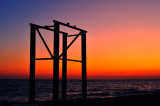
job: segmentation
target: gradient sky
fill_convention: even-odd
[[[53,25],[53,19],[64,22],[64,23],[68,22],[72,25],[79,27],[88,31],[87,36],[87,72],[88,78],[93,79],[109,79],[152,78],[160,78],[160,0],[1,0],[0,3],[0,78],[29,78],[29,67],[30,45],[30,28],[29,23],[32,23],[42,25]],[[52,68],[53,61],[36,61],[36,78],[52,78],[53,74]],[[68,78],[80,78],[81,74],[81,63],[68,62]],[[80,47],[80,37],[75,43],[68,51],[68,58],[79,59],[81,55]],[[37,42],[36,57],[48,57],[49,55],[43,44],[37,35]],[[53,33],[51,32],[40,30],[41,31],[52,52],[53,50]],[[61,61],[60,63],[60,77],[61,75]],[[69,31],[65,28],[62,28],[62,30]],[[69,30],[72,33],[76,33],[75,31]],[[71,41],[72,37],[68,39]]]

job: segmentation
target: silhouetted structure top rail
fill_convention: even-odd
[[[83,31],[86,33],[88,32],[84,30],[76,27],[77,26],[71,26],[70,23],[67,23],[67,24],[54,20],[52,21],[54,22],[58,22],[60,24],[65,26],[76,30]]]
[[[50,29],[49,26],[42,26],[30,23],[30,25],[34,25],[36,28],[40,28],[52,31],[54,31],[54,29]],[[62,34],[67,32],[59,31],[59,33],[63,33]],[[52,27],[54,27],[53,25]]]

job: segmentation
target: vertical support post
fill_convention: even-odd
[[[86,80],[87,82],[86,69],[86,32],[82,31],[81,39],[82,47],[82,97],[85,98],[86,98],[87,94],[87,87],[86,82],[87,84]]]
[[[29,25],[31,25],[30,40],[30,85],[29,94],[30,92],[29,97],[29,101],[32,102],[35,100],[35,55],[36,41],[36,29],[35,25],[31,24]]]
[[[53,67],[54,65],[53,70],[53,99],[58,99],[59,89],[59,23],[55,21],[54,22],[54,63]]]
[[[69,34],[65,33],[63,35],[63,53],[62,66],[62,98],[65,98],[67,94],[67,35]]]

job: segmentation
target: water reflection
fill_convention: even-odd
[[[138,95],[154,93],[160,92],[160,80],[88,80],[87,84],[88,84],[87,88],[88,92],[88,98],[103,98],[112,97],[123,96]],[[7,79],[9,80],[0,80],[0,101],[13,101],[24,102],[28,101],[29,87],[29,80],[11,80]],[[52,90],[53,84],[52,80],[36,80],[36,100],[41,101],[52,100],[53,95],[52,94]],[[67,99],[74,99],[81,98],[81,80],[68,80],[67,95]],[[61,80],[60,83],[60,89],[59,91],[60,95],[60,99],[61,97]]]

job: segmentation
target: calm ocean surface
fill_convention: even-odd
[[[88,92],[88,98],[103,98],[112,97],[123,96],[138,95],[154,93],[160,93],[160,80],[88,80],[88,88],[87,86]],[[28,101],[29,87],[29,80],[15,80],[6,79],[8,80],[0,79],[0,101],[15,102],[24,102]],[[52,80],[36,80],[36,100],[41,101],[52,100]],[[81,80],[68,80],[68,89],[67,87],[68,93],[67,91],[68,97],[66,98],[71,99],[76,99],[81,98]],[[60,88],[59,93],[60,91],[60,98],[61,96],[61,80],[60,83]]]

